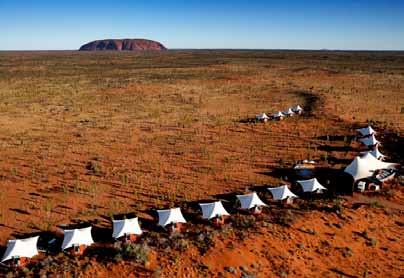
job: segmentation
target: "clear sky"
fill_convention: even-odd
[[[266,0],[160,0],[96,0],[68,0],[36,0],[0,0],[0,50],[47,50],[78,49],[82,44],[96,39],[111,38],[147,38],[159,41],[169,48],[248,48],[271,49],[352,49],[404,50],[404,0],[321,0],[280,0],[276,1]]]

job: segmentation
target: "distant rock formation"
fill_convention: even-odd
[[[160,43],[156,41],[143,39],[106,39],[104,40],[98,40],[90,42],[80,47],[79,51],[144,51],[146,50],[159,51],[168,50],[165,46]]]

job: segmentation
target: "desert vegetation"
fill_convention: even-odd
[[[258,277],[279,276],[309,276],[317,272],[329,276],[347,275],[358,277],[388,273],[394,276],[403,272],[400,267],[403,196],[402,188],[396,179],[379,193],[360,196],[344,196],[340,199],[304,200],[288,209],[270,206],[262,218],[257,219],[238,213],[232,216],[228,224],[219,231],[200,221],[173,239],[153,226],[154,214],[149,210],[181,205],[190,216],[196,214],[191,202],[209,199],[230,199],[229,195],[289,182],[291,166],[298,160],[313,159],[319,162],[319,168],[341,170],[362,148],[353,140],[354,128],[369,122],[382,132],[383,151],[396,162],[403,163],[404,97],[404,54],[399,52],[197,51],[169,51],[162,53],[0,52],[0,242],[3,247],[9,238],[40,232],[60,236],[58,225],[89,223],[100,229],[109,229],[113,215],[134,213],[139,216],[148,233],[138,244],[123,246],[107,242],[95,247],[83,258],[71,258],[63,254],[51,255],[23,271],[19,275],[63,273],[88,276],[114,272],[124,276],[134,272],[146,276],[197,275]],[[299,103],[305,110],[304,115],[277,122],[257,123],[246,121],[259,113],[278,111]],[[337,190],[340,185],[331,180],[331,186]],[[359,266],[353,271],[349,265]]]

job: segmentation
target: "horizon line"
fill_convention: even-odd
[[[64,51],[77,52],[95,52],[99,53],[106,52],[122,52],[126,53],[147,52],[163,52],[172,50],[177,51],[175,50],[185,51],[189,50],[194,51],[210,51],[214,50],[223,51],[319,51],[328,52],[326,51],[335,52],[340,52],[344,51],[355,52],[404,52],[404,49],[331,49],[323,48],[319,49],[301,48],[168,48],[165,50],[137,50],[133,51],[127,50],[122,50],[118,51],[114,50],[100,50],[90,51],[75,49],[0,49],[0,52],[60,52]]]

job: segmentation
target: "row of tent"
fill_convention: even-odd
[[[352,176],[355,182],[359,180],[366,179],[374,176],[377,171],[385,169],[396,169],[399,164],[388,162],[383,162],[386,156],[381,153],[378,148],[379,142],[375,137],[376,131],[370,126],[362,128],[356,130],[362,137],[358,140],[368,147],[371,147],[371,150],[365,152],[360,155],[355,157],[353,161],[346,167],[344,171]]]
[[[371,126],[367,126],[367,127],[357,129],[357,131],[361,136],[359,139],[359,141],[363,144],[368,147],[377,147],[380,143],[381,142],[377,140],[375,136],[376,132],[375,131]]]
[[[37,244],[40,236],[36,236],[30,238],[9,240],[7,244],[7,248],[0,262],[23,258],[30,258],[38,254]],[[80,248],[92,245],[94,242],[91,233],[92,226],[79,229],[71,229],[63,230],[64,236],[61,248],[63,251],[70,248]],[[143,232],[139,224],[138,217],[120,220],[112,220],[113,228],[112,237],[116,239],[127,238],[131,235],[141,235]],[[157,210],[158,216],[158,225],[164,227],[171,225],[174,229],[178,224],[187,223],[179,207],[169,209]],[[215,202],[199,204],[202,211],[202,218],[210,220],[224,217],[230,215],[223,206],[220,200]],[[238,200],[240,201],[241,209],[250,210],[252,213],[261,211],[262,207],[268,206],[259,197],[256,192],[242,195],[237,195]],[[272,193],[274,201],[288,201],[299,197],[291,192],[287,185],[267,189]],[[322,193],[326,188],[320,184],[316,178],[312,178],[314,179],[297,181],[301,185],[304,192]]]
[[[257,115],[256,118],[259,121],[267,121],[272,118],[275,119],[282,119],[283,117],[287,117],[292,116],[295,114],[300,114],[303,112],[303,108],[299,105],[297,105],[293,107],[290,107],[287,109],[281,112],[282,111],[278,111],[272,114],[271,117],[264,113]]]

